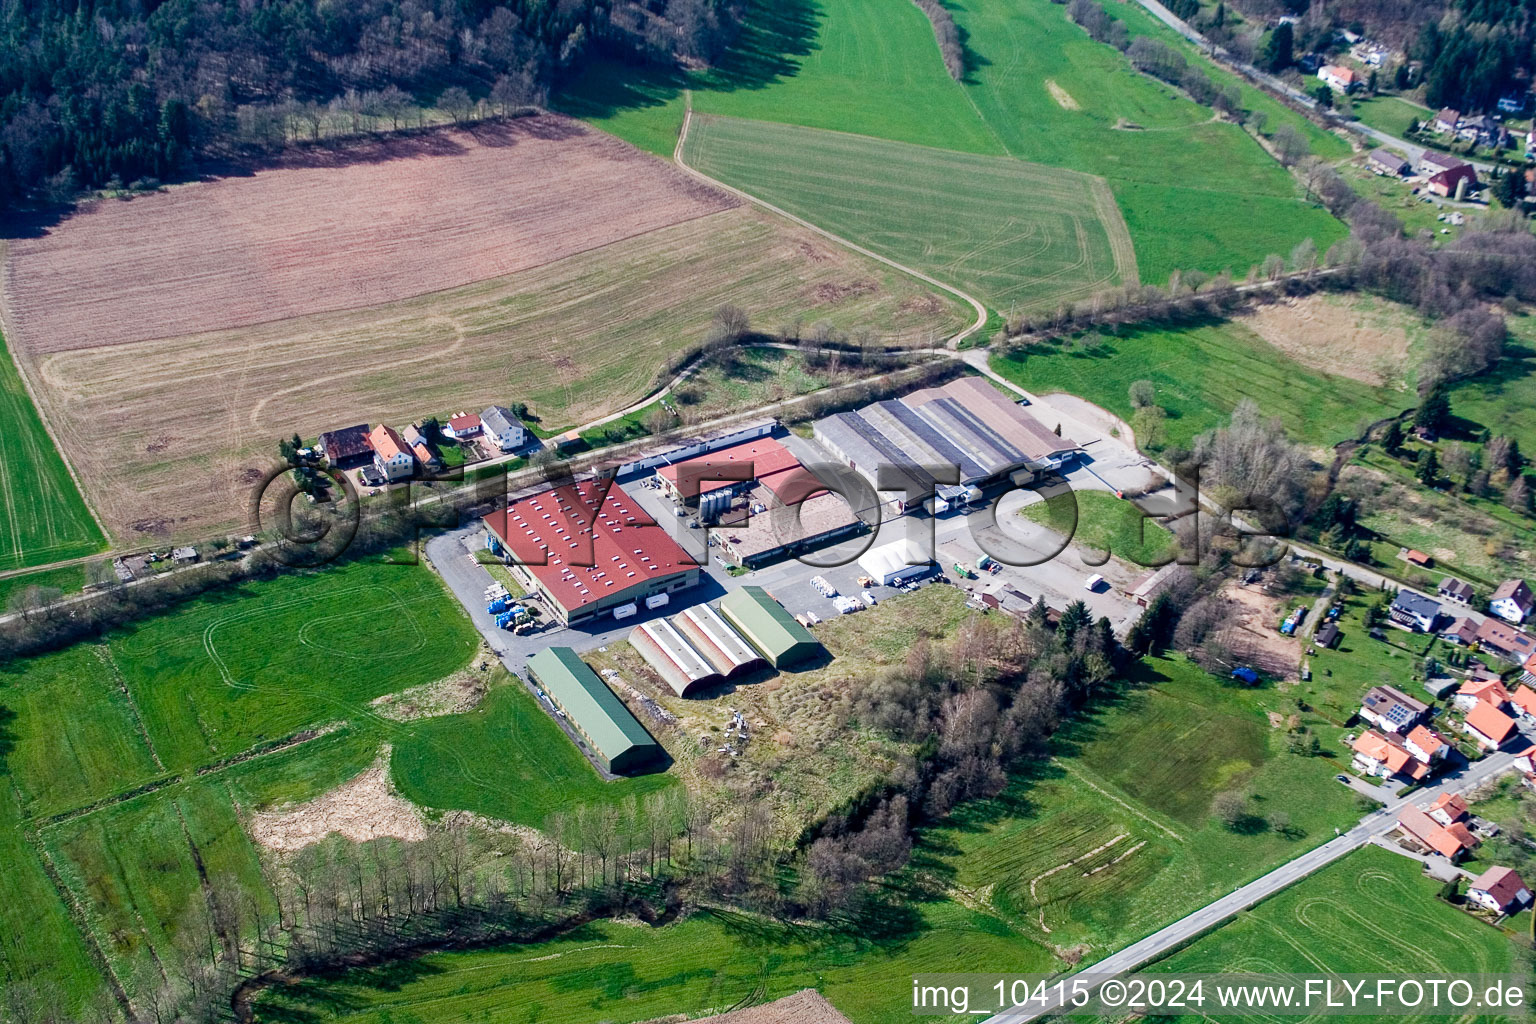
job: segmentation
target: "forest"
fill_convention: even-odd
[[[121,186],[176,176],[199,159],[236,157],[274,142],[263,115],[283,109],[300,116],[335,107],[397,127],[421,106],[460,107],[468,97],[503,109],[540,102],[557,80],[597,52],[636,61],[709,63],[730,44],[741,18],[734,0],[361,0],[340,5],[312,0],[41,0],[0,5],[0,208],[27,198],[65,201],[82,188]]]

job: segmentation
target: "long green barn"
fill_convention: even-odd
[[[776,668],[791,667],[817,656],[823,651],[822,644],[761,586],[745,586],[721,599],[719,609],[722,616]]]
[[[662,748],[621,701],[570,647],[552,647],[539,652],[528,660],[528,672],[585,741],[590,751],[607,770],[616,774],[631,773],[651,766],[664,758]]]

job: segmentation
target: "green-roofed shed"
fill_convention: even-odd
[[[723,598],[720,603],[720,613],[733,626],[776,668],[789,667],[816,656],[822,651],[821,645],[790,613],[760,586],[745,586]]]
[[[586,742],[590,750],[609,771],[619,774],[635,771],[661,758],[662,750],[654,739],[599,677],[570,647],[552,647],[539,652],[528,660],[529,673]]]

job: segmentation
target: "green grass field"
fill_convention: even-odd
[[[1121,272],[1133,273],[1135,261],[1110,195],[1096,179],[1006,158],[978,156],[761,121],[695,115],[683,154],[690,165],[886,256],[969,290],[993,307],[1005,310],[1085,296],[1125,280]],[[962,206],[954,202],[957,194],[968,197]]]
[[[357,562],[257,583],[203,598],[98,641],[11,664],[0,674],[0,748],[5,777],[0,799],[0,895],[0,948],[16,981],[86,999],[103,990],[87,949],[96,946],[132,997],[154,964],[176,964],[205,907],[202,872],[265,906],[272,898],[242,818],[255,810],[312,799],[365,771],[386,744],[394,748],[394,775],[403,794],[430,810],[467,810],[539,826],[551,811],[595,801],[619,802],[676,784],[664,775],[606,785],[525,690],[498,668],[483,706],[468,713],[403,722],[386,719],[372,700],[460,672],[480,645],[477,635],[433,574],[421,567]],[[83,937],[68,916],[65,899],[77,902],[90,935]],[[43,868],[51,861],[64,888],[56,889]]]
[[[45,564],[89,554],[104,549],[105,540],[46,430],[25,389],[14,363],[0,336],[0,438],[0,570]]]
[[[1109,182],[1132,237],[1141,279],[1160,284],[1173,269],[1246,270],[1272,252],[1285,252],[1308,236],[1323,250],[1346,231],[1325,212],[1300,200],[1294,182],[1240,126],[1222,122],[1169,87],[1137,72],[1114,49],[1094,42],[1049,0],[973,0],[952,12],[968,39],[970,66],[963,84],[947,78],[925,16],[906,0],[792,0],[782,4],[755,3],[748,22],[758,21],[717,70],[689,75],[636,73],[633,69],[599,65],[579,77],[557,100],[562,107],[659,155],[670,155],[683,119],[682,90],[691,88],[698,113],[834,130],[976,155],[1000,155],[1101,176]],[[1301,129],[1316,152],[1328,158],[1346,155],[1348,146],[1253,89],[1240,86],[1243,105],[1267,116],[1266,132],[1285,122]],[[1171,33],[1132,6],[1109,5],[1134,35],[1153,35],[1183,47]],[[814,222],[847,215],[845,206],[816,208],[824,198],[810,191],[799,198],[815,212]],[[1232,79],[1186,47],[1185,52],[1222,85]],[[955,190],[954,198],[985,200],[985,192]],[[758,178],[724,179],[751,191]],[[774,154],[775,164],[793,159],[793,154]]]
[[[1369,845],[1286,890],[1154,965],[1146,973],[1220,973],[1231,972],[1317,974],[1457,975],[1509,973],[1517,969],[1517,948],[1503,933],[1436,899],[1438,884],[1423,877],[1418,863]],[[1362,1015],[1351,1018],[1362,1021],[1434,1020],[1434,1016],[1392,1017]],[[1237,1020],[1246,1018],[1219,1014],[1207,1006],[1206,1013],[1178,1020]],[[1464,1020],[1500,1019],[1486,1016],[1460,1018]]]
[[[1149,566],[1162,564],[1175,553],[1176,543],[1171,532],[1145,515],[1136,505],[1100,491],[1074,491],[1076,516],[1062,503],[1034,502],[1019,511],[1025,518],[1063,534],[1070,534],[1075,542],[1097,552],[1106,552],[1137,565]]]
[[[481,1019],[515,1022],[640,1021],[671,1014],[705,1015],[747,999],[770,1000],[807,986],[817,987],[856,1024],[893,1024],[911,1018],[909,981],[914,973],[975,970],[979,964],[1006,964],[1011,972],[1050,972],[1067,966],[1055,951],[1085,944],[1089,956],[1135,939],[1317,843],[1358,814],[1327,760],[1285,753],[1282,732],[1269,727],[1263,712],[1284,700],[1272,690],[1228,688],[1182,660],[1157,660],[1118,698],[1064,732],[1052,759],[995,800],[969,805],[949,822],[921,832],[911,868],[889,888],[889,906],[850,931],[782,926],[706,912],[661,929],[598,922],[556,941],[475,953],[445,954],[269,992],[257,1010],[263,1024],[309,1021],[434,1024]],[[1208,815],[1213,794],[1234,787],[1252,794],[1256,814],[1290,813],[1293,831],[1229,832]]]
[[[1166,410],[1166,444],[1187,446],[1194,437],[1221,424],[1242,398],[1253,398],[1266,414],[1279,417],[1291,439],[1314,445],[1331,444],[1352,436],[1361,420],[1376,420],[1414,405],[1411,395],[1304,368],[1237,322],[1220,322],[1200,326],[1132,329],[1119,336],[1105,336],[1098,346],[1087,350],[1063,341],[1043,344],[1013,355],[993,357],[992,368],[1010,380],[1035,392],[1065,392],[1080,396],[1130,420],[1133,413],[1127,389],[1135,380],[1153,381],[1157,404]]]
[[[1413,122],[1421,122],[1433,118],[1434,112],[1418,105],[1394,96],[1383,95],[1372,98],[1351,99],[1357,120],[1368,126],[1400,138],[1406,137]]]
[[[1536,406],[1536,316],[1525,314],[1508,318],[1510,338],[1501,361],[1492,371],[1452,386],[1450,393],[1452,412],[1456,418],[1478,429],[1486,428],[1494,435],[1505,434],[1515,438],[1528,458],[1536,454],[1536,417],[1530,414]]]

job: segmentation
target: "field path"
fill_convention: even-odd
[[[673,154],[673,162],[685,172],[699,180],[769,211],[861,255],[884,264],[957,297],[969,304],[976,311],[977,317],[974,323],[951,338],[947,344],[950,349],[957,349],[961,343],[981,330],[985,325],[989,315],[987,308],[975,297],[953,286],[936,279],[918,270],[895,261],[830,232],[783,209],[707,175],[685,163],[683,153],[693,116],[691,90],[685,90],[685,117]]]

